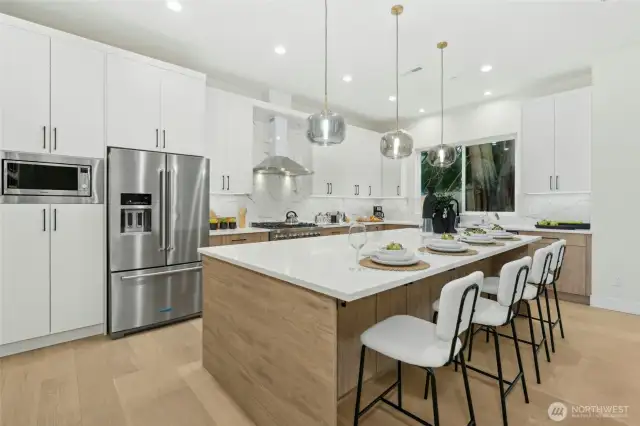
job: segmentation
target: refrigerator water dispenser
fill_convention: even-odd
[[[148,233],[152,231],[152,217],[151,194],[139,194],[123,193],[121,196],[121,214],[120,227],[121,233],[125,234]]]

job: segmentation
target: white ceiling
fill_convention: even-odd
[[[513,93],[541,79],[588,67],[593,58],[611,48],[640,41],[640,4],[635,2],[567,1],[560,3],[541,2],[468,0],[463,3],[452,1],[404,0],[405,12],[400,18],[400,72],[422,65],[425,70],[400,79],[400,115],[408,119],[416,119],[420,107],[431,113],[439,109],[439,54],[435,43],[448,39],[449,47],[445,52],[446,108],[487,100],[483,92],[490,89],[495,97]],[[323,93],[323,0],[182,0],[183,10],[179,14],[166,8],[164,0],[86,0],[64,1],[29,0],[14,1],[0,0],[0,11],[129,50],[233,80],[250,82],[259,87],[271,87],[289,92],[298,97],[320,101]],[[395,116],[395,104],[387,99],[395,91],[394,74],[395,19],[390,15],[390,7],[396,2],[388,0],[329,0],[329,85],[330,103],[334,110],[347,110],[377,121],[387,121]],[[283,44],[288,52],[283,57],[273,53],[276,44]],[[493,72],[481,73],[479,69],[484,62],[493,65]],[[354,76],[350,84],[342,82],[342,74]]]

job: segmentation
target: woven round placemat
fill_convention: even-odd
[[[474,246],[490,246],[488,247],[495,246],[505,246],[505,243],[497,241],[494,241],[489,244],[478,243],[466,241],[461,241],[464,242],[466,244]]]
[[[500,241],[521,241],[521,238],[517,237],[513,237],[509,238],[499,238]]]
[[[422,247],[417,251],[424,253],[428,253],[437,255],[448,256],[472,256],[478,254],[478,251],[471,249],[466,250],[468,251],[462,252],[442,252],[433,250],[427,247]]]
[[[416,271],[428,269],[431,265],[423,261],[419,261],[417,264],[406,266],[391,266],[379,264],[372,261],[369,257],[365,257],[358,262],[361,266],[373,269],[392,271],[403,271],[401,272],[409,271]]]

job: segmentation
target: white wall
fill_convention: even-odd
[[[519,143],[519,136],[521,129],[521,111],[522,99],[505,99],[455,110],[445,114],[444,121],[444,143],[454,144],[505,135],[516,135],[516,170],[522,170],[521,166],[524,159],[520,156]],[[517,211],[516,215],[528,223],[535,223],[538,219],[549,218],[561,220],[574,220],[591,221],[590,195],[523,195],[520,191],[520,172],[517,171],[516,182]],[[409,129],[414,139],[415,148],[419,150],[436,145],[440,142],[440,115],[425,118]],[[407,162],[406,184],[410,194],[408,218],[417,219],[421,211],[417,168],[419,160],[416,156]],[[570,85],[557,87],[559,91],[573,89],[576,83],[572,80]],[[508,223],[515,220],[503,215],[502,223]],[[537,92],[530,96],[540,96]]]
[[[640,314],[640,285],[638,281],[637,250],[629,233],[624,231],[624,220],[634,223],[633,215],[640,210],[640,204],[637,174],[640,154],[640,119],[640,44],[601,57],[593,65],[592,120],[592,177],[593,223],[592,282],[593,292],[591,305]]]

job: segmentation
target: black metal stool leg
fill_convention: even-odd
[[[499,345],[499,336],[496,329],[491,326],[491,332],[493,333],[494,339],[495,350],[497,367],[498,376],[498,380],[500,395],[502,414],[503,422],[503,426],[508,426],[507,414],[506,407],[506,398],[504,386],[504,382]]]
[[[528,405],[529,399],[526,385],[526,381],[519,347],[519,343],[514,319],[511,319],[511,326],[513,335],[518,364],[519,370],[521,376],[521,380],[525,401]]]
[[[354,419],[354,426],[358,426],[360,410],[360,403],[362,390],[363,380],[364,366],[366,346],[362,345],[361,352],[360,360],[359,373],[357,387],[356,399]]]
[[[537,383],[539,384],[541,383],[539,367],[538,358],[537,344],[536,343],[531,312],[531,309],[528,301],[525,301],[526,308],[527,310],[528,320],[532,345],[533,356]]]
[[[431,370],[431,375],[432,397],[433,410],[434,420],[434,426],[439,426],[439,416],[438,405],[437,394],[436,379],[435,372]]]
[[[565,336],[563,326],[558,298],[557,293],[556,283],[554,280],[553,285],[554,295],[557,312],[558,321],[560,326],[561,336],[564,340]]]
[[[546,335],[544,319],[543,320],[543,315],[541,305],[540,298],[539,295],[536,299],[538,312],[538,319],[540,323],[542,333],[546,356],[547,362],[550,362],[550,356],[548,344]]]
[[[471,330],[471,332],[469,344],[468,361],[471,361],[472,352],[475,333],[474,329],[475,325],[472,323],[469,329]]]
[[[470,420],[469,425],[475,425],[475,416],[472,401],[469,383],[468,378],[466,365],[464,355],[461,351],[458,356],[461,365],[464,383],[466,396],[469,410]]]
[[[553,328],[552,324],[552,320],[550,306],[548,294],[548,289],[545,284],[544,292],[545,296],[546,307],[547,313],[547,317],[549,329],[551,345],[552,352],[555,353],[554,331]]]
[[[434,311],[432,317],[432,321],[434,324],[437,323],[438,313],[438,311]]]
[[[397,371],[398,391],[398,406],[402,408],[403,404],[402,403],[402,364],[399,360],[397,363]]]
[[[430,373],[428,369],[426,372],[427,373],[425,383],[424,400],[428,399],[429,388],[430,384]]]

